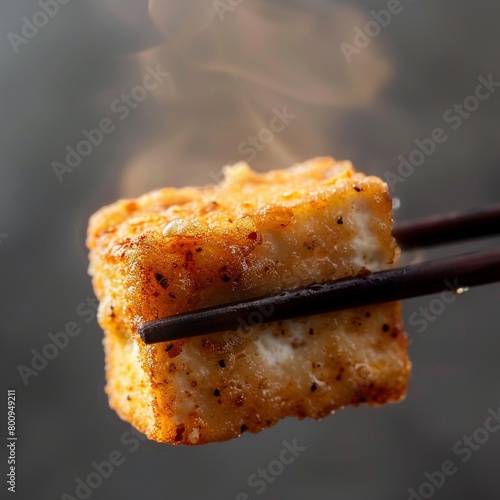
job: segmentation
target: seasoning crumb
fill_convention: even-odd
[[[156,273],[155,274],[155,278],[162,288],[166,289],[169,285],[168,279],[163,276],[162,274]]]
[[[219,397],[221,394],[219,389],[218,388],[214,390],[213,395],[217,397]]]
[[[226,365],[224,360],[222,360],[224,359],[220,360],[218,364],[220,365],[220,367],[224,368]]]
[[[227,272],[227,266],[222,266],[219,271],[222,281],[227,282],[229,282],[231,278],[230,277]]]

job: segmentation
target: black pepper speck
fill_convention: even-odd
[[[168,279],[163,276],[162,274],[156,273],[155,274],[155,278],[162,288],[166,289],[169,285]]]

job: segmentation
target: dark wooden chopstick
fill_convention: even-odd
[[[257,324],[369,305],[416,297],[443,291],[493,283],[500,280],[500,248],[491,251],[446,258],[375,273],[362,277],[341,279],[275,295],[198,310],[148,322],[141,325],[139,330],[142,338],[147,344],[229,330],[236,330]]]
[[[349,277],[271,296],[257,298],[198,310],[144,323],[138,329],[144,342],[149,344],[208,334],[221,331],[242,329],[257,324],[387,302],[426,295],[447,290],[494,283],[500,280],[500,248],[490,251],[437,260],[370,274],[362,277]],[[399,244],[406,248],[433,245],[500,234],[500,205],[479,211],[448,215],[399,225],[393,232]]]
[[[454,212],[422,219],[400,223],[393,229],[393,235],[403,249],[419,248],[443,244],[449,244],[470,239],[500,235],[500,203],[486,208],[461,212]]]

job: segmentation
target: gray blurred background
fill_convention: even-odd
[[[379,499],[434,498],[439,499],[500,498],[500,431],[494,433],[489,411],[500,412],[500,285],[474,289],[444,307],[430,297],[405,302],[404,311],[414,372],[406,401],[393,406],[348,408],[320,421],[288,419],[266,431],[224,443],[192,448],[162,445],[132,437],[130,427],[109,410],[104,392],[102,333],[87,302],[94,296],[86,269],[85,235],[88,217],[102,205],[158,187],[216,183],[223,165],[246,159],[258,170],[278,168],[322,154],[351,160],[359,170],[388,179],[398,172],[400,154],[406,159],[435,128],[442,128],[447,138],[411,174],[392,182],[392,192],[400,201],[397,220],[500,202],[500,90],[493,85],[484,101],[472,100],[480,76],[500,82],[500,3],[491,1],[273,1],[89,0],[60,2],[2,1],[0,20],[1,147],[0,194],[0,279],[2,294],[2,377],[5,389],[17,389],[17,498],[28,499],[90,498],[95,499]],[[250,478],[279,458],[285,439],[306,449],[262,490]],[[113,130],[103,135],[74,169],[66,164],[67,147],[74,149],[103,119]],[[109,461],[112,453],[121,459],[107,479],[90,475],[92,490],[77,489],[79,477],[86,482],[95,462]],[[82,331],[55,354],[45,345],[71,321]],[[277,109],[295,116],[272,138],[264,131]],[[32,369],[33,354],[44,350],[52,357],[42,369],[21,378],[20,365]],[[156,89],[140,90],[146,74],[158,68]],[[447,477],[435,473],[446,460],[454,463],[454,473]],[[406,262],[443,254],[442,250],[405,256]],[[421,307],[434,309],[431,319],[422,320]],[[390,8],[395,12],[389,17],[370,13]],[[458,112],[464,101],[473,111]]]

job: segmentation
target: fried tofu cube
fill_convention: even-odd
[[[201,188],[159,189],[132,200],[121,200],[98,211],[90,220],[87,243],[90,250],[90,270],[96,295],[100,301],[98,317],[104,332],[108,402],[118,415],[157,442],[194,445],[231,439],[246,431],[256,433],[289,416],[319,419],[347,405],[379,405],[400,400],[405,394],[410,372],[406,336],[402,324],[400,303],[391,303],[270,323],[248,319],[249,328],[145,346],[138,334],[138,326],[145,321],[215,305],[265,295],[366,272],[393,268],[400,252],[392,236],[392,204],[387,185],[378,178],[357,173],[349,162],[337,162],[330,158],[318,158],[286,169],[257,174],[244,162],[225,168],[225,178],[220,185]]]

